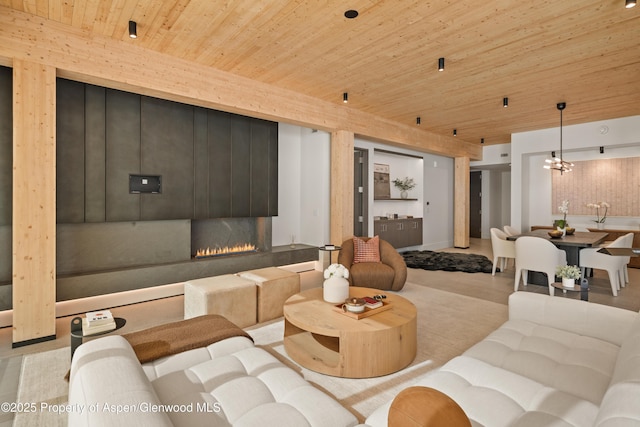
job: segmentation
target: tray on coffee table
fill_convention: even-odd
[[[339,313],[357,320],[368,317],[387,310],[393,307],[391,304],[385,301],[381,301],[383,305],[374,309],[366,307],[364,311],[360,313],[349,312],[342,309],[343,304],[334,305],[333,309]]]

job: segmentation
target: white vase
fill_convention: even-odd
[[[599,230],[603,230],[604,228],[604,223],[600,222],[598,222],[597,225],[597,229]]]
[[[408,197],[408,191],[404,190],[401,190],[400,195],[402,199],[407,199]]]
[[[340,277],[330,277],[324,281],[323,286],[323,299],[328,302],[336,304],[340,303],[344,303],[349,296],[349,283],[347,279]]]
[[[575,280],[570,278],[564,278],[563,276],[562,281],[563,288],[564,287],[570,288],[575,286]]]
[[[563,238],[566,234],[566,228],[557,227],[557,230],[562,232],[562,236]]]

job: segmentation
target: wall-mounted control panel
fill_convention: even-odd
[[[162,192],[162,181],[160,175],[139,175],[129,174],[129,192],[133,194],[146,193],[153,193],[157,194]]]

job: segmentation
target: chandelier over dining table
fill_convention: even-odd
[[[570,172],[574,164],[563,160],[563,154],[562,124],[563,124],[562,117],[563,119],[562,113],[566,106],[566,102],[562,102],[557,104],[557,108],[560,112],[560,146],[559,157],[555,157],[555,150],[552,154],[552,159],[546,159],[545,162],[544,168],[552,170],[558,170],[562,174],[565,172]]]

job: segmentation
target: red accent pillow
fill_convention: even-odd
[[[354,259],[353,263],[374,262],[380,262],[379,236],[375,236],[367,241],[357,237],[353,237],[354,249]]]

